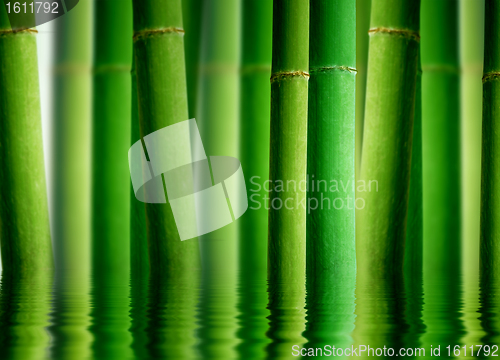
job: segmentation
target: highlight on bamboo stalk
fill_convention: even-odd
[[[38,70],[37,59],[36,29],[12,26],[7,16],[6,9],[2,4],[0,8],[0,163],[0,234],[3,276],[34,279],[52,274],[53,260],[44,164]]]

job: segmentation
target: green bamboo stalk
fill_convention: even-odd
[[[199,10],[202,8],[202,0],[182,0],[182,7],[184,28],[186,32],[184,40],[186,71],[186,77],[188,97],[189,117],[195,119],[197,102],[199,74],[198,70],[199,64],[199,58],[201,43],[200,41],[201,35],[202,11]]]
[[[421,46],[423,75],[422,80],[422,128],[424,247],[423,271],[424,279],[424,308],[423,315],[427,328],[426,334],[422,339],[424,344],[442,344],[456,343],[460,340],[463,327],[460,318],[461,283],[448,279],[460,277],[461,246],[460,225],[461,208],[460,151],[460,96],[458,20],[458,0],[437,2],[430,0],[422,0],[421,21],[422,42]],[[447,316],[435,316],[437,307],[444,302],[447,304]]]
[[[92,2],[88,0],[81,0],[74,9],[54,21],[55,28],[54,83],[53,132],[51,202],[53,238],[56,270],[56,306],[59,310],[54,316],[54,347],[58,357],[71,358],[75,356],[90,356],[89,352],[92,336],[88,330],[90,323],[90,284],[91,220],[90,216],[91,200],[91,101],[92,80],[91,76],[92,32],[91,24]]]
[[[358,278],[363,282],[378,278],[396,284],[401,284],[402,277],[410,176],[410,167],[414,113],[419,42],[419,1],[373,0],[371,11],[370,48],[369,53],[364,132],[360,182],[358,181],[358,197],[365,198],[365,207],[356,213],[357,225],[357,252]]]
[[[56,267],[70,276],[69,272],[81,279],[88,279],[90,272],[90,233],[91,229],[90,214],[91,199],[90,195],[91,167],[91,56],[91,1],[87,0],[79,3],[72,11],[56,20],[56,32],[55,77],[54,83],[55,89],[54,121],[53,128],[54,133],[52,201],[54,240]]]
[[[365,105],[366,82],[367,76],[368,50],[369,37],[368,32],[370,26],[370,16],[371,0],[356,0],[356,67],[357,71],[356,78],[356,172],[358,177],[360,168],[363,137],[364,109]]]
[[[355,161],[356,39],[356,3],[350,0],[310,0],[310,68],[307,146],[309,186],[308,199],[307,234],[307,290],[308,319],[306,336],[315,347],[330,344],[340,347],[347,347],[351,341],[350,337],[344,335],[354,329],[354,297],[356,266],[355,227]],[[333,181],[347,185],[345,189],[341,184],[339,192],[329,191]]]
[[[29,277],[52,274],[53,260],[47,200],[43,149],[36,41],[34,29],[11,28],[5,7],[0,6],[0,168],[0,230],[2,265],[5,276],[22,277]]]
[[[274,341],[269,350],[272,356],[289,356],[290,344],[299,344],[304,341],[301,334],[304,329],[304,312],[306,249],[306,207],[304,203],[306,199],[307,130],[309,61],[309,0],[286,1],[276,0],[273,3],[273,37],[271,91],[270,178],[272,182],[270,194],[268,254],[269,302],[271,313],[269,335]],[[280,185],[279,181],[283,183],[283,191],[276,191],[272,188]]]
[[[272,56],[272,2],[265,0],[244,0],[243,4],[242,39],[240,114],[241,119],[240,142],[240,157],[248,191],[250,209],[240,221],[239,237],[240,297],[241,328],[239,333],[242,343],[239,349],[244,354],[246,359],[260,359],[265,357],[264,348],[270,339],[262,335],[267,331],[268,324],[267,317],[269,313],[267,309],[267,245],[268,211],[263,205],[262,200],[267,194],[261,186],[269,177],[270,88],[269,84]]]
[[[193,357],[196,302],[198,295],[200,262],[197,238],[181,242],[170,205],[146,203],[146,224],[149,252],[149,260],[151,276],[149,294],[149,307],[152,313],[147,330],[151,341],[150,352],[153,357],[158,358],[170,357],[187,359]],[[188,119],[188,110],[183,36],[182,9],[180,0],[133,0],[134,22],[134,51],[136,70],[138,108],[141,138],[155,131]],[[170,309],[177,309],[174,313]]]
[[[500,151],[498,143],[498,122],[500,118],[499,106],[500,102],[500,21],[498,15],[500,8],[500,0],[487,0],[485,4],[485,39],[483,81],[483,119],[482,142],[482,171],[481,194],[481,234],[480,263],[481,279],[482,283],[488,282],[498,284],[500,277],[500,262],[498,257],[500,253],[500,248],[497,243],[500,230],[497,224],[500,214],[500,191],[496,190],[500,179],[500,169],[497,158]]]
[[[429,0],[422,0],[422,65],[423,69],[422,98],[423,109],[422,113],[424,213],[424,276],[435,279],[436,275],[445,274],[456,276],[459,269],[460,259],[460,139],[459,75],[458,28],[458,0],[439,2]]]
[[[129,275],[130,253],[129,239],[130,235],[130,201],[129,194],[130,179],[127,153],[130,146],[131,130],[130,122],[131,100],[131,80],[130,75],[132,56],[132,4],[117,7],[113,0],[100,0],[95,8],[94,35],[94,59],[92,149],[92,165],[93,169],[92,184],[92,258],[94,281],[107,280],[114,281],[118,279],[126,282]]]
[[[130,252],[130,179],[127,153],[130,146],[131,130],[131,80],[130,75],[132,56],[132,4],[128,2],[118,7],[115,0],[101,0],[96,3],[94,15],[94,52],[92,154],[92,263],[93,285],[92,294],[94,307],[91,314],[94,320],[91,330],[95,336],[93,347],[95,358],[107,358],[114,356],[125,358],[132,356],[129,345],[132,340],[130,332],[129,300]]]
[[[238,157],[240,80],[239,69],[240,64],[241,0],[231,1],[209,0],[203,2],[203,14],[198,91],[197,120],[207,156],[220,155]],[[203,299],[200,304],[201,309],[200,350],[204,358],[219,358],[230,359],[238,357],[234,349],[238,343],[236,334],[237,328],[237,312],[238,254],[238,223],[233,223],[201,237],[200,244],[204,268],[203,283]]]
[[[461,149],[462,207],[462,270],[464,295],[463,300],[463,317],[467,335],[461,340],[465,344],[480,343],[484,333],[476,330],[480,328],[479,320],[475,311],[480,308],[479,251],[481,200],[481,139],[482,117],[482,83],[484,52],[484,0],[461,0],[459,10],[460,36],[459,34],[460,45],[461,81],[460,86],[461,94],[460,98],[461,112]]]
[[[187,97],[185,76],[183,35],[182,24],[181,0],[163,0],[161,1],[134,1],[134,51],[136,62],[139,116],[142,137],[165,127],[188,119]],[[171,209],[169,204],[146,204],[146,212],[150,267],[157,275],[179,277],[196,282],[196,270],[199,266],[197,240],[181,242]]]

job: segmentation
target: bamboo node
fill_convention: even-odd
[[[184,35],[185,32],[184,29],[176,27],[167,27],[169,28],[153,29],[142,30],[140,31],[134,32],[133,39],[134,42],[147,37],[157,35],[178,34]]]
[[[299,76],[305,78],[307,81],[310,77],[310,74],[304,71],[298,70],[300,71],[290,71],[278,72],[271,75],[270,82],[272,83],[276,81],[285,79]]]
[[[500,72],[496,71],[492,72],[489,72],[484,74],[482,80],[483,84],[484,83],[496,80],[500,80]]]
[[[420,35],[418,31],[416,31],[405,29],[396,29],[381,27],[377,27],[379,28],[373,28],[368,31],[369,35],[372,35],[380,33],[385,34],[400,36],[417,42],[420,42]]]
[[[112,65],[100,65],[96,66],[92,69],[94,74],[111,73],[122,72],[127,73],[131,72],[131,65],[122,64],[116,64]]]
[[[310,68],[310,72],[312,73],[319,72],[338,71],[336,70],[345,71],[351,73],[357,73],[357,69],[351,67],[345,66],[323,66],[325,67],[320,67]]]
[[[24,28],[22,29],[6,29],[0,30],[0,36],[13,34],[24,33],[29,33],[36,34],[39,32],[35,29]]]

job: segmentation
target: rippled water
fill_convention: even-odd
[[[406,289],[383,282],[355,287],[348,281],[325,279],[312,285],[284,284],[269,286],[264,282],[250,279],[242,279],[239,286],[227,286],[231,281],[219,284],[203,279],[201,288],[193,289],[173,280],[133,279],[131,287],[127,279],[110,281],[61,278],[50,281],[12,281],[2,278],[0,302],[0,341],[1,357],[8,359],[130,359],[134,358],[147,359],[232,359],[297,358],[292,355],[292,345],[318,348],[328,344],[343,348],[361,345],[375,347],[424,347],[428,358],[430,346],[441,346],[441,357],[447,357],[446,345],[499,344],[500,308],[498,287],[491,285],[464,284],[460,277],[451,279],[437,276],[423,284],[417,283]]]

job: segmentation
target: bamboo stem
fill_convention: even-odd
[[[300,344],[303,340],[301,334],[304,329],[304,312],[306,249],[306,190],[308,90],[309,68],[309,0],[286,1],[275,0],[273,4],[273,35],[271,93],[270,173],[271,187],[269,205],[268,267],[269,289],[269,307],[271,311],[269,336],[276,341],[269,348],[271,356],[284,356],[289,353],[290,344]],[[283,185],[283,191],[277,191],[273,188],[279,185],[281,181]]]
[[[365,198],[365,207],[357,212],[357,254],[358,274],[361,281],[378,278],[399,283],[402,277],[410,176],[411,155],[418,57],[419,1],[372,0],[371,22],[363,148],[360,180],[365,187],[364,192],[360,193],[358,184],[358,197]]]
[[[92,298],[94,306],[92,312],[94,320],[91,329],[95,336],[93,347],[95,358],[105,358],[111,355],[123,358],[133,356],[129,346],[131,342],[129,308],[130,240],[130,180],[128,160],[126,155],[130,146],[131,130],[131,80],[130,75],[132,56],[132,4],[128,2],[118,7],[114,0],[100,1],[94,11],[94,53],[92,151],[92,262],[93,285]],[[112,307],[106,306],[111,302],[116,304]]]
[[[247,185],[250,209],[240,220],[239,241],[240,286],[240,299],[241,325],[240,336],[243,340],[240,349],[249,358],[259,359],[264,357],[264,347],[268,339],[261,336],[266,332],[268,325],[267,317],[269,313],[267,309],[267,245],[268,211],[263,205],[263,199],[267,194],[261,185],[269,178],[270,85],[269,80],[271,73],[272,49],[272,2],[265,0],[243,0],[242,43],[240,113],[241,120],[240,141],[240,158]]]
[[[87,281],[90,274],[90,241],[91,221],[90,217],[91,197],[91,51],[91,14],[92,10],[91,1],[86,0],[79,3],[78,7],[56,20],[55,79],[54,131],[52,202],[54,241],[56,266],[60,275],[63,270],[68,278],[75,277],[82,281]]]
[[[95,36],[94,46],[93,117],[93,143],[92,222],[93,231],[92,260],[94,277],[95,281],[116,280],[126,281],[129,275],[130,253],[129,239],[130,235],[130,200],[128,196],[130,189],[130,180],[128,160],[126,155],[130,146],[131,131],[130,124],[131,81],[130,74],[132,55],[132,5],[116,7],[115,1],[100,1],[95,10],[94,32]]]
[[[497,188],[500,178],[500,169],[498,159],[500,152],[498,140],[498,130],[500,115],[499,107],[500,101],[500,20],[498,16],[500,9],[500,0],[487,0],[485,4],[485,38],[483,84],[483,119],[482,142],[482,172],[481,195],[481,240],[480,257],[481,283],[489,282],[497,284],[500,277],[500,246],[498,246],[498,237],[500,233],[500,227],[496,224],[500,218],[500,192]]]
[[[311,0],[310,11],[310,64],[309,99],[307,145],[309,186],[308,197],[307,234],[307,285],[308,325],[309,340],[318,345],[330,344],[333,336],[335,346],[345,347],[350,344],[350,337],[334,337],[343,331],[350,332],[354,325],[354,297],[356,266],[355,227],[355,153],[356,47],[356,6],[352,0]],[[339,192],[329,191],[333,181],[348,185]],[[346,321],[334,322],[331,318],[342,318]]]
[[[0,185],[0,233],[2,264],[5,276],[34,278],[43,275],[51,275],[53,270],[53,259],[47,200],[42,134],[41,115],[35,30],[12,31],[5,8],[0,5]]]
[[[239,143],[238,139],[240,122],[239,116],[240,83],[239,68],[240,64],[241,0],[230,1],[208,0],[203,2],[203,12],[198,91],[197,120],[207,156],[220,155],[238,157]],[[238,223],[232,223],[224,227],[201,237],[200,245],[203,265],[203,301],[201,307],[201,327],[200,331],[202,356],[208,358],[236,358],[235,347],[238,342],[236,334],[237,328],[237,285],[239,269],[238,262]],[[242,172],[246,173],[245,167]]]
[[[182,13],[180,0],[163,0],[159,1],[134,1],[134,51],[136,62],[138,103],[141,137],[168,126],[188,119],[187,97],[184,58],[183,32],[178,31],[155,31],[163,29],[177,28],[182,29]],[[197,282],[197,271],[199,264],[198,244],[197,239],[181,242],[171,208],[169,204],[152,204],[146,203],[146,214],[150,267],[158,276],[179,277],[178,280],[185,279],[188,283]]]

